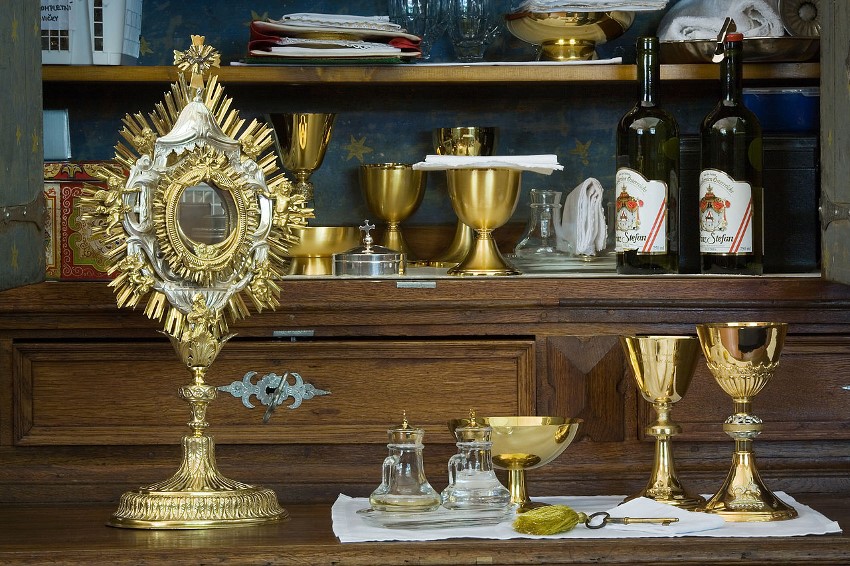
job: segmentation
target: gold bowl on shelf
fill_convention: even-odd
[[[356,247],[360,241],[360,233],[357,226],[297,226],[292,228],[293,232],[299,239],[298,243],[290,246],[287,256],[290,260],[288,275],[331,275],[333,271],[333,255]]]
[[[515,505],[518,512],[523,512],[546,504],[531,501],[526,488],[526,471],[535,469],[549,463],[563,453],[576,437],[582,420],[550,416],[495,416],[479,419],[492,428],[491,439],[492,443],[491,452],[494,467],[508,471],[508,488],[511,494],[511,504]],[[469,422],[468,418],[450,420],[448,425],[452,435],[457,427],[464,426]]]
[[[506,27],[517,38],[528,43],[538,46],[538,60],[555,60],[574,59],[589,60],[597,58],[595,47],[623,35],[634,20],[634,11],[610,11],[608,12],[519,12],[506,15]]]

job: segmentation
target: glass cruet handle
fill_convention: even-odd
[[[457,479],[457,471],[466,465],[466,459],[464,455],[460,453],[451,456],[448,462],[448,468],[449,486],[455,486]]]
[[[384,459],[382,466],[382,486],[386,488],[390,486],[393,470],[399,465],[399,455],[391,454]]]

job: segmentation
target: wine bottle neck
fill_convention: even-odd
[[[658,45],[657,38],[653,38],[645,37],[639,42],[637,53],[637,74],[639,89],[638,97],[642,105],[653,106],[657,104],[658,88],[660,81],[660,69],[658,53]]]
[[[737,104],[741,102],[742,96],[742,76],[743,72],[742,45],[742,41],[726,41],[724,47],[724,58],[721,64],[721,73],[722,95],[725,102],[731,104]]]

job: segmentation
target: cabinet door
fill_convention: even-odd
[[[821,109],[822,175],[821,179],[822,203],[827,201],[846,207],[850,206],[850,124],[850,92],[847,87],[848,62],[850,58],[850,4],[844,0],[828,0],[821,3],[822,24],[821,43]],[[843,219],[822,227],[822,261],[824,274],[828,279],[850,284],[850,248],[847,244],[850,239],[850,221]]]
[[[44,203],[42,195],[42,102],[39,3],[29,0],[13,0],[4,3],[0,15],[0,84],[0,112],[4,113],[0,121],[0,290],[44,280],[45,257],[43,226]]]

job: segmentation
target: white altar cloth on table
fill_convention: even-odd
[[[580,525],[565,533],[544,536],[519,533],[512,528],[512,518],[497,524],[443,528],[396,529],[369,525],[356,511],[370,507],[367,498],[351,498],[341,493],[332,507],[333,531],[342,543],[376,541],[425,541],[455,538],[507,539],[526,538],[536,539],[569,538],[597,538],[601,539],[628,538],[700,536],[707,537],[782,537],[841,533],[840,526],[812,508],[798,502],[783,492],[776,492],[777,496],[795,508],[800,516],[792,520],[765,522],[725,522],[717,515],[687,511],[643,498],[639,498],[621,505],[624,496],[582,496],[533,498],[536,502],[566,505],[577,511],[589,514],[601,511],[609,511],[612,517],[679,517],[679,522],[665,526],[654,524],[607,525],[603,528],[593,530]]]

